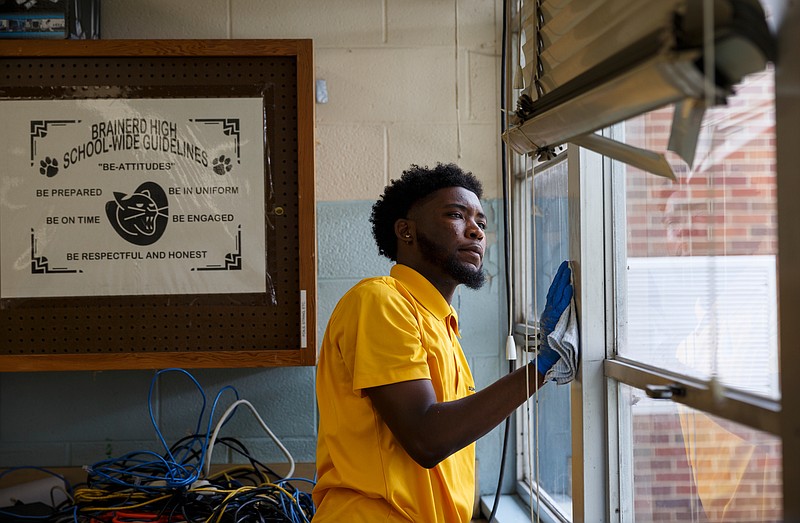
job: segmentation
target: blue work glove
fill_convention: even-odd
[[[573,294],[573,288],[571,282],[571,270],[566,260],[560,265],[547,293],[545,308],[540,319],[540,341],[539,350],[536,357],[536,365],[538,370],[543,376],[560,358],[559,354],[549,347],[547,337],[554,329],[562,315],[569,305]]]

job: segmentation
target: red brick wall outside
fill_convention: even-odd
[[[634,458],[634,509],[636,522],[693,523],[729,522],[734,523],[777,523],[782,521],[781,450],[778,438],[718,420],[713,423],[699,423],[685,433],[678,414],[637,414],[633,418]],[[690,458],[697,464],[694,470],[690,464]],[[699,480],[695,480],[695,474],[703,475]]]
[[[776,254],[776,183],[772,72],[749,78],[724,109],[712,109],[706,116],[710,132],[702,134],[693,167],[689,167],[674,155],[667,156],[678,178],[677,183],[625,165],[626,183],[627,240],[629,257],[726,255],[730,256]],[[740,427],[723,429],[699,425],[687,439],[677,414],[638,414],[634,413],[634,473],[636,522],[776,522],[781,520],[781,454],[778,438],[765,438],[758,432]],[[666,151],[673,111],[669,108],[653,112],[625,124],[625,141],[632,145],[660,152]],[[715,438],[735,433],[750,454],[745,461],[730,460],[729,447],[714,445]],[[731,491],[717,498],[699,492],[715,481]],[[697,450],[695,467],[691,466],[689,458],[693,448]],[[696,480],[695,475],[708,475],[711,479]],[[687,451],[687,440],[697,444]],[[737,467],[744,467],[740,477],[736,472]]]

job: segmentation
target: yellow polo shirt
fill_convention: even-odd
[[[313,523],[380,523],[384,522],[455,523],[470,521],[475,491],[475,452],[473,443],[430,469],[422,468],[407,454],[381,419],[362,389],[417,379],[430,379],[438,401],[452,401],[474,393],[474,382],[458,339],[458,323],[455,311],[429,281],[411,268],[398,264],[393,267],[389,276],[363,280],[346,293],[333,311],[322,343],[317,371],[316,389],[319,412],[319,428],[317,448],[317,483],[312,493],[317,510]]]

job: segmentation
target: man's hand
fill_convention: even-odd
[[[559,360],[559,355],[549,347],[547,337],[553,330],[564,312],[568,307],[573,294],[573,288],[571,282],[571,270],[566,260],[560,266],[551,284],[547,294],[545,307],[540,320],[540,340],[539,351],[536,358],[536,368],[543,376]]]

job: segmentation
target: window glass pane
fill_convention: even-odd
[[[545,305],[547,291],[560,263],[568,258],[569,234],[567,220],[568,215],[567,194],[567,162],[563,161],[536,174],[531,190],[531,177],[524,182],[526,227],[524,232],[528,238],[528,243],[520,248],[525,251],[523,263],[527,265],[526,287],[527,319],[529,323],[537,321]],[[531,479],[543,489],[540,499],[548,497],[558,511],[568,515],[572,513],[571,488],[571,451],[570,386],[547,383],[528,404],[528,408],[524,409],[523,435],[526,441],[523,451],[524,480],[530,484]]]
[[[525,184],[525,196],[528,200],[526,214],[529,221],[526,230],[529,235],[527,261],[534,261],[529,269],[537,271],[528,275],[528,317],[536,320],[544,307],[548,287],[560,264],[569,257],[568,202],[568,180],[567,161],[563,160],[534,175],[534,186],[531,190],[531,178],[527,178]]]
[[[632,486],[635,522],[724,522],[729,523],[782,522],[782,479],[780,438],[702,412],[668,400],[652,400],[641,391],[625,385],[620,385],[620,419],[628,419],[632,437]]]
[[[614,165],[614,175],[625,175],[624,207],[626,218],[625,252],[616,255],[627,256],[625,277],[618,282],[628,310],[620,316],[618,354],[644,363],[701,378],[717,377],[723,384],[773,398],[779,398],[776,287],[776,207],[774,98],[772,70],[746,79],[724,106],[713,108],[705,113],[693,166],[689,166],[672,153],[667,154],[678,181],[672,181],[618,163]],[[624,123],[625,143],[653,150],[666,151],[673,108],[669,108],[644,115]]]

